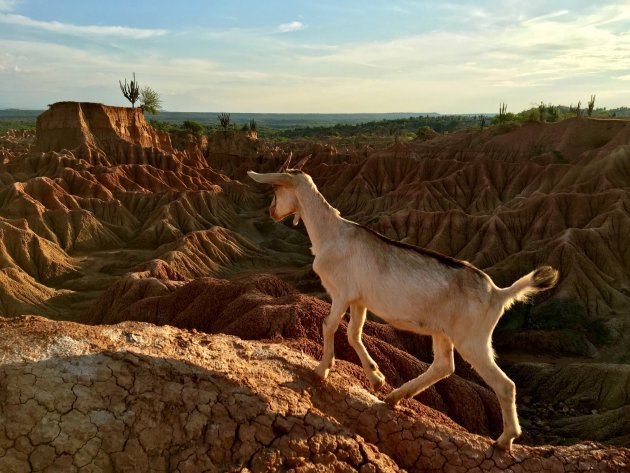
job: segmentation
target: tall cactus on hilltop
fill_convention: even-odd
[[[135,108],[135,103],[140,96],[140,88],[135,78],[135,71],[133,74],[133,79],[129,85],[127,82],[126,77],[124,85],[119,80],[119,84],[122,92],[125,97],[131,102],[133,108]]]
[[[595,97],[595,95],[591,95],[591,97],[589,101],[588,102],[588,110],[587,112],[589,117],[591,117],[594,109]]]
[[[505,103],[501,103],[500,106],[499,114],[498,119],[499,123],[502,123],[507,120],[507,104]]]
[[[228,130],[231,122],[231,117],[229,113],[221,112],[217,117],[219,121],[221,127],[226,131]]]

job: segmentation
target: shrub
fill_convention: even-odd
[[[140,94],[140,107],[143,111],[153,115],[157,114],[161,108],[162,103],[158,93],[148,86],[146,86],[141,89]]]
[[[436,134],[435,130],[429,126],[425,125],[420,127],[416,133],[416,136],[419,138],[424,139],[428,138]]]
[[[204,128],[202,124],[198,122],[189,120],[185,120],[182,125],[182,129],[191,133],[194,135],[199,136],[203,134],[204,130]]]

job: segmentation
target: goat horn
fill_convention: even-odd
[[[303,167],[308,161],[311,157],[312,155],[309,154],[300,160],[294,167],[294,169],[298,170],[302,170]]]
[[[279,172],[285,172],[289,167],[293,156],[292,151],[289,154],[288,158],[286,160],[279,170]]]

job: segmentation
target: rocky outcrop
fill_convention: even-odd
[[[83,146],[101,149],[108,156],[116,156],[128,151],[133,147],[148,148],[156,148],[169,152],[173,151],[168,134],[156,131],[144,119],[143,111],[139,108],[118,107],[108,106],[100,103],[78,102],[59,102],[52,105],[37,118],[36,139],[35,148],[39,151],[54,151],[71,150]]]
[[[211,335],[132,322],[111,326],[88,327],[72,323],[54,322],[34,316],[10,320],[0,318],[0,471],[128,472],[169,471],[335,471],[387,472],[396,471],[467,471],[562,472],[592,470],[603,472],[623,472],[630,468],[630,451],[589,443],[566,447],[527,447],[516,445],[511,455],[496,449],[488,438],[468,433],[429,407],[417,412],[404,407],[393,409],[373,396],[340,367],[323,383],[316,382],[310,373],[316,362],[298,351],[276,343],[253,342],[226,335]]]

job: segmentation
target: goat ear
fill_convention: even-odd
[[[278,172],[284,172],[289,168],[292,158],[292,150],[284,163],[281,167]]]
[[[293,185],[293,183],[291,175],[283,173],[274,173],[260,174],[253,171],[247,171],[248,176],[259,183],[274,185],[291,186]]]
[[[310,154],[300,160],[295,166],[294,169],[297,170],[302,170],[303,167],[308,161],[311,157],[312,155]]]

